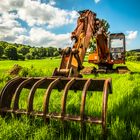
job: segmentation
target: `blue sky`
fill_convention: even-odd
[[[109,22],[110,26],[110,32],[113,33],[121,32],[125,33],[127,42],[127,50],[134,49],[140,49],[140,12],[139,8],[140,2],[139,0],[1,0],[0,9],[0,40],[28,44],[34,46],[51,46],[64,47],[69,44],[70,40],[70,33],[74,30],[76,26],[76,22],[78,15],[76,11],[87,9],[94,11],[97,15],[98,18],[105,19]]]

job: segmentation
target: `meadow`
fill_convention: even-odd
[[[83,77],[88,78],[112,78],[113,94],[110,94],[108,100],[107,123],[108,136],[107,136],[109,140],[136,140],[140,139],[140,120],[139,122],[140,114],[140,62],[126,62],[126,64],[133,74],[113,74],[83,75]],[[84,137],[82,137],[81,132],[81,128],[79,123],[71,122],[66,122],[65,128],[61,121],[51,120],[50,124],[46,125],[41,118],[30,119],[25,116],[23,116],[19,118],[10,117],[2,118],[0,116],[0,139],[5,140],[5,139],[9,140],[18,139],[53,140],[61,139],[70,140],[77,139],[75,140],[86,139],[88,140],[93,139],[103,139],[102,134],[102,129],[100,125],[94,125],[86,124],[86,132]],[[53,71],[55,67],[59,67],[60,59],[49,59],[37,60],[15,61],[6,60],[4,61],[0,61],[0,91],[5,84],[5,83],[13,77],[8,74],[9,70],[12,69],[13,65],[17,64],[25,68],[19,73],[19,76],[25,76],[29,77],[31,76],[36,77],[51,76]],[[88,91],[86,106],[85,110],[87,114],[100,116],[101,112],[101,101],[102,95],[98,92],[94,94]],[[68,97],[68,104],[67,109],[70,114],[79,114],[79,109],[81,94],[80,92],[75,93],[71,91]],[[50,108],[51,111],[60,111],[61,96],[62,96],[61,92],[54,91],[51,97]],[[35,98],[34,107],[36,109],[41,110],[42,108],[41,104],[42,102],[44,90],[40,90]],[[22,91],[22,95],[20,101],[20,107],[26,108],[26,99],[28,92],[26,91]],[[84,66],[92,66],[94,65],[84,62]]]

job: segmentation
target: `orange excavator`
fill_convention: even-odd
[[[96,41],[96,46],[93,52],[89,54],[88,61],[89,63],[93,63],[98,65],[98,69],[95,69],[95,67],[93,72],[114,72],[124,73],[128,71],[127,67],[123,66],[120,66],[115,69],[113,69],[113,65],[116,64],[125,64],[125,35],[122,33],[117,33],[108,35],[106,31],[104,26],[103,21],[96,18],[96,14],[88,10],[84,10],[86,11],[80,11],[80,17],[78,18],[77,25],[76,29],[73,31],[71,36],[72,42],[72,46],[66,48],[62,50],[60,50],[62,57],[61,63],[59,68],[56,68],[52,76],[78,77],[82,76],[78,73],[85,67],[82,64],[87,51],[90,47],[91,40],[93,37]]]
[[[100,34],[97,35],[96,40],[96,46],[95,50],[91,53],[89,55],[88,61],[89,63],[93,63],[97,65],[98,65],[98,69],[94,69],[94,72],[102,72],[106,73],[109,72],[126,73],[129,71],[127,67],[125,66],[119,66],[115,68],[117,69],[113,69],[113,65],[116,64],[125,64],[125,49],[126,51],[125,44],[125,35],[122,33],[116,33],[114,34],[110,34],[107,38],[106,35],[104,41]]]
[[[105,65],[109,66],[121,58],[116,59],[115,55],[112,53],[115,48],[108,48],[108,39],[107,34],[102,25],[102,21],[97,18],[95,13],[89,10],[79,11],[80,16],[77,21],[77,25],[76,29],[72,32],[71,39],[72,41],[71,46],[59,51],[62,56],[60,67],[55,69],[51,77],[17,77],[9,81],[4,87],[1,92],[0,97],[0,115],[3,117],[9,114],[14,114],[14,116],[24,114],[28,116],[35,116],[42,117],[45,122],[49,122],[50,119],[59,119],[62,121],[76,121],[82,124],[86,123],[97,124],[101,124],[105,133],[106,127],[107,101],[109,93],[112,93],[112,86],[110,78],[106,79],[101,79],[83,78],[79,71],[84,68],[82,64],[84,60],[84,57],[90,45],[91,38],[95,37],[97,41],[97,47],[94,53],[89,56],[90,62],[99,64],[100,65]],[[85,108],[86,100],[86,96],[88,96],[88,91],[97,91],[103,93],[102,104],[102,109],[101,117],[90,116],[85,113]],[[80,115],[71,115],[67,113],[67,106],[66,108],[68,92],[69,90],[78,91],[82,90],[80,105]],[[61,91],[62,96],[61,103],[61,112],[51,112],[49,104],[50,97],[53,93],[52,90],[57,88],[59,93]],[[35,110],[33,106],[34,102],[34,97],[37,93],[37,89],[46,89],[42,103],[42,110]],[[27,95],[27,108],[25,109],[19,107],[20,97],[21,93],[23,89],[28,89],[29,93],[25,95]],[[110,40],[114,38],[114,35],[110,35]],[[115,37],[119,37],[116,34]]]

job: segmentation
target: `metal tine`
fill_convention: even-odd
[[[17,88],[15,92],[14,101],[13,111],[17,110],[19,107],[18,105],[19,101],[20,94],[25,85],[31,82],[34,78],[31,78],[24,80]]]
[[[50,84],[47,89],[44,97],[43,106],[43,117],[45,122],[49,121],[46,119],[46,115],[49,111],[49,100],[51,92],[54,86],[56,86],[61,80],[62,79],[58,78],[56,79],[52,82]]]
[[[68,91],[69,89],[76,80],[75,78],[72,78],[66,85],[64,89],[64,91],[61,104],[61,117],[65,117],[64,116],[66,112],[66,102]]]
[[[106,126],[106,121],[107,107],[108,93],[109,89],[111,85],[111,79],[107,79],[106,81],[105,79],[103,91],[103,96],[102,109],[102,127],[104,132],[105,132]]]
[[[28,96],[27,107],[27,113],[31,113],[29,112],[33,111],[33,103],[34,95],[36,91],[36,90],[41,84],[47,80],[47,78],[43,78],[39,80],[38,80],[32,87]]]
[[[13,84],[20,79],[22,78],[18,77],[15,77],[17,78],[12,79],[9,81],[8,82],[4,87],[1,92],[0,97],[4,96],[3,95],[4,92],[5,94],[5,89],[6,91],[9,87],[10,85],[10,88],[12,84]]]
[[[22,78],[17,77],[9,81],[6,85],[6,87],[5,85],[1,92],[0,99],[0,108],[3,107],[3,101],[5,101],[5,98],[7,98],[7,90],[12,89],[10,88],[13,87],[13,83],[14,84]],[[14,90],[16,90],[16,88],[12,88]],[[8,101],[7,101],[8,103],[10,102]],[[9,94],[9,93],[8,92],[8,94]],[[6,103],[4,103],[4,104],[5,104]]]
[[[86,94],[91,83],[92,79],[88,79],[85,84],[82,92],[82,97],[80,111],[80,115],[81,123],[83,121],[84,117],[85,106],[86,98]]]

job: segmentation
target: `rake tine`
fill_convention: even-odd
[[[77,79],[73,78],[66,84],[64,91],[61,104],[61,116],[64,117],[66,110],[66,101],[69,88],[70,88],[75,81]]]
[[[91,83],[92,79],[88,79],[85,84],[82,92],[82,98],[81,102],[80,113],[81,127],[81,137],[84,138],[85,138],[86,132],[86,126],[84,122],[83,124],[84,116],[85,106],[86,98],[86,94]]]
[[[16,86],[14,89],[13,85],[20,80],[22,79],[18,77],[16,78],[15,78],[9,81],[6,85],[2,90],[1,93],[0,104],[0,108],[3,107],[4,103],[5,103],[5,98],[7,98],[7,94],[8,96],[9,94],[8,90],[11,89],[16,90]],[[9,101],[6,102],[7,103],[9,103]],[[13,87],[13,88],[12,89],[12,87]],[[10,97],[10,99],[11,99],[11,98]],[[3,101],[4,101],[4,102],[3,103]],[[9,106],[8,105],[8,107],[9,107]]]
[[[3,89],[2,89],[0,101],[0,113],[3,117],[5,113],[3,111],[6,109],[10,109],[10,107],[12,99],[13,96],[17,87],[18,84],[19,86],[19,82],[20,83],[24,80],[21,78],[17,77],[9,81]]]
[[[29,83],[33,80],[33,78],[29,78],[29,79],[24,80],[17,88],[15,92],[14,101],[13,111],[17,110],[19,108],[18,103],[19,105],[19,100],[20,94],[25,85]]]
[[[91,83],[92,79],[88,79],[85,84],[82,92],[82,97],[81,104],[80,113],[81,123],[83,121],[84,117],[85,104],[86,100],[86,94]]]
[[[93,79],[82,79],[82,80],[78,78],[66,78],[68,79],[58,77],[57,79],[53,78],[16,78],[8,82],[1,92],[0,105],[0,114],[3,116],[8,113],[14,113],[15,117],[21,114],[25,114],[31,116],[38,116],[43,117],[43,118],[45,122],[49,122],[49,119],[52,118],[56,119],[60,119],[63,121],[61,122],[68,121],[77,121],[81,122],[82,136],[84,136],[86,128],[86,124],[84,123],[91,123],[102,124],[103,135],[104,134],[106,133],[106,121],[107,105],[108,93],[112,93],[111,80],[112,79],[106,79],[108,80],[102,79],[95,80]],[[102,114],[100,118],[96,117],[89,116],[85,114],[85,108],[87,91],[103,91],[102,104]],[[80,115],[74,115],[66,114],[66,107],[68,91],[70,90],[74,90],[74,89],[78,90],[82,90],[81,104],[80,107]],[[52,92],[53,89],[64,89],[64,91],[61,100],[61,112],[56,113],[52,112],[49,113],[49,104],[50,96]],[[35,94],[37,88],[45,88],[48,87],[46,90],[43,101],[43,110],[41,111],[34,111],[33,106],[33,102]],[[19,109],[19,102],[20,94],[23,88],[31,89],[29,94],[28,97],[27,105],[27,109]],[[14,97],[13,104],[12,108],[11,105],[12,97]]]
[[[47,80],[47,78],[43,78],[39,80],[32,86],[32,87],[28,96],[27,107],[27,111],[28,115],[32,110],[33,112],[33,103],[34,95],[36,90],[41,84]]]
[[[102,125],[103,131],[105,134],[106,126],[106,121],[107,107],[108,93],[111,87],[111,79],[106,79],[108,80],[105,80],[103,92],[103,97],[102,110]]]
[[[61,79],[59,78],[56,79],[52,82],[50,83],[49,87],[48,87],[44,97],[43,106],[43,117],[45,122],[49,120],[47,119],[46,121],[46,115],[49,111],[49,100],[51,92],[54,86],[55,86],[59,83]]]

